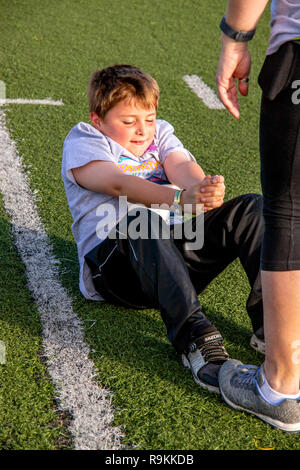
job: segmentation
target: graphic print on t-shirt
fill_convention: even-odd
[[[148,159],[141,161],[137,161],[131,157],[122,155],[119,158],[117,165],[125,174],[130,175],[137,176],[159,184],[163,184],[168,183],[163,167],[159,161],[150,153]]]

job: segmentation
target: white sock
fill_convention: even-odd
[[[300,398],[300,391],[296,394],[291,395],[278,392],[271,388],[266,378],[264,370],[264,366],[262,364],[261,368],[261,372],[264,378],[264,382],[262,386],[259,386],[259,389],[263,398],[269,403],[273,405],[277,405],[278,404],[282,401],[286,399],[290,399],[299,400]]]

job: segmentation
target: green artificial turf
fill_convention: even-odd
[[[74,310],[86,324],[86,338],[91,347],[93,360],[99,372],[98,382],[112,391],[116,425],[124,427],[125,433],[124,444],[138,449],[217,450],[230,449],[254,450],[258,448],[299,449],[299,437],[276,430],[253,417],[230,409],[217,396],[198,388],[167,340],[163,323],[157,310],[130,310],[86,301],[78,291],[78,268],[76,247],[70,229],[72,221],[67,205],[60,173],[62,147],[65,136],[76,122],[89,120],[86,92],[89,77],[94,69],[117,63],[130,63],[141,67],[156,78],[161,88],[161,97],[158,117],[173,123],[176,134],[194,155],[207,173],[224,175],[228,199],[245,192],[260,192],[259,173],[258,130],[260,91],[256,81],[267,46],[269,13],[265,14],[251,47],[253,62],[250,97],[241,99],[242,120],[236,121],[225,111],[209,110],[182,80],[182,75],[197,74],[214,90],[220,35],[218,24],[225,10],[226,1],[186,0],[91,0],[53,0],[47,3],[36,0],[22,0],[6,2],[0,0],[5,23],[1,32],[0,79],[6,83],[7,97],[40,99],[50,97],[65,102],[63,107],[12,105],[5,107],[7,125],[23,159],[32,190],[36,191],[38,210],[53,244],[56,256],[61,260],[61,280],[72,298]],[[5,394],[1,401],[9,410],[9,431],[0,429],[0,445],[10,448],[53,448],[61,428],[55,425],[50,433],[49,422],[54,418],[51,401],[52,389],[38,357],[41,338],[37,315],[23,283],[14,284],[12,272],[23,270],[16,259],[15,266],[9,267],[7,283],[3,286],[2,303],[10,306],[2,314],[5,327],[1,335],[12,350],[20,347],[21,337],[31,351],[27,353],[21,348],[9,371],[15,379],[7,380]],[[225,344],[231,356],[248,363],[260,364],[264,358],[249,348],[251,329],[245,308],[249,288],[240,264],[236,261],[199,296],[205,312],[222,332]],[[30,382],[21,405],[16,403],[25,380]],[[21,321],[14,319],[15,301],[23,313]],[[0,233],[4,241],[8,240],[7,217]],[[31,409],[36,421],[27,418],[24,409]],[[31,404],[34,396],[37,403],[36,408]]]
[[[5,346],[5,354],[0,366],[0,448],[7,450],[51,450],[72,447],[72,440],[66,425],[70,418],[57,410],[53,397],[54,393],[53,386],[48,376],[43,356],[41,340],[41,329],[38,315],[29,292],[23,266],[18,257],[15,250],[7,216],[3,210],[1,197],[0,218],[0,243],[1,247],[0,266],[0,339]]]

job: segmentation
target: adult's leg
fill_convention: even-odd
[[[294,81],[299,79],[300,61],[300,45],[289,45],[284,46],[289,52],[291,58],[283,90],[273,100],[263,94],[261,109],[261,169],[264,200],[265,233],[262,251],[262,277],[264,312],[264,327],[266,346],[265,371],[268,382],[274,390],[287,394],[294,394],[299,391],[300,369],[299,353],[300,339],[300,130],[300,105],[295,98]]]
[[[225,401],[234,408],[248,411],[271,425],[286,431],[300,432],[300,393],[299,389],[300,369],[299,351],[300,327],[300,165],[300,142],[299,137],[300,105],[295,98],[295,86],[298,82],[300,66],[300,45],[285,43],[275,54],[267,57],[260,76],[260,84],[263,90],[260,137],[261,147],[261,176],[263,193],[265,228],[261,257],[266,355],[264,364],[260,367],[244,365],[238,361],[229,361],[219,370],[219,384],[221,393]]]

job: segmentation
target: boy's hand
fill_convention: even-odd
[[[191,187],[182,193],[181,205],[190,204],[192,205],[192,212],[196,214],[203,211],[206,212],[212,209],[219,207],[223,204],[224,200],[225,192],[224,177],[220,175],[211,176],[207,174],[202,182]],[[199,205],[203,205],[202,209],[201,211]]]
[[[201,197],[200,202],[204,204],[204,213],[214,208],[219,207],[224,203],[225,190],[224,177],[220,175],[216,175],[212,177],[208,174],[204,179],[200,185],[200,189]]]

